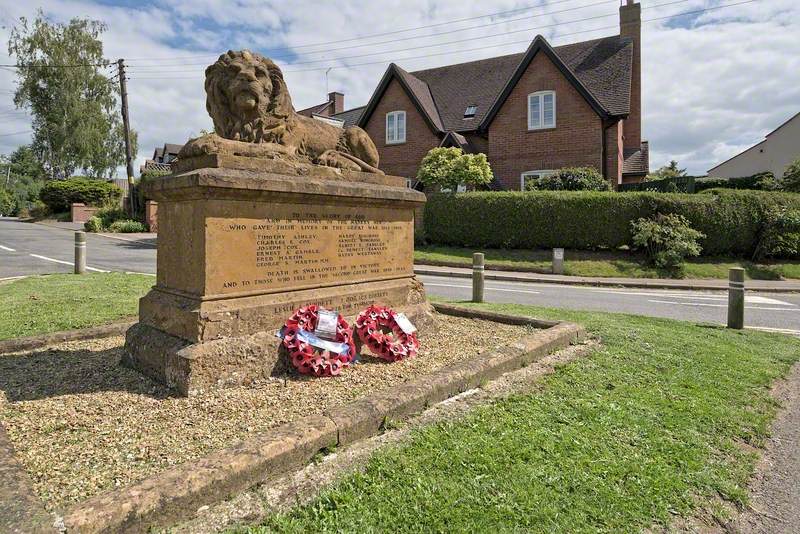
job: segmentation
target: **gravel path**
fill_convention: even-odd
[[[328,408],[414,378],[499,345],[506,344],[529,332],[528,328],[471,319],[438,316],[436,320],[439,331],[435,339],[421,339],[423,349],[417,358],[391,364],[368,357],[336,378],[321,379],[289,375],[270,379],[249,388],[232,388],[193,398],[172,397],[165,388],[118,364],[124,339],[119,337],[98,340],[71,342],[48,348],[0,356],[0,417],[21,461],[33,480],[35,489],[51,511],[115,487],[125,485],[270,428],[308,414],[319,414]]]
[[[770,437],[749,488],[751,501],[748,509],[737,518],[729,528],[734,532],[768,534],[795,534],[800,532],[800,364],[795,364],[786,380],[780,382],[774,389],[775,397],[782,407],[776,419],[773,423]]]

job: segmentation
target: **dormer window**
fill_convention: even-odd
[[[465,110],[463,119],[469,119],[474,118],[475,115],[477,110],[477,106],[475,105],[468,105]]]
[[[405,111],[393,111],[386,114],[386,144],[395,144],[404,143],[406,140],[406,115]]]
[[[550,128],[556,127],[556,98],[555,91],[541,91],[528,95],[528,129],[532,130]]]

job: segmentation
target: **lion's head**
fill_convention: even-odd
[[[205,89],[207,96],[206,106],[214,124],[215,132],[222,137],[234,140],[256,142],[267,140],[267,123],[274,123],[274,118],[285,118],[293,113],[292,102],[280,69],[272,60],[247,50],[241,51],[230,51],[220,56],[217,61],[206,69]]]

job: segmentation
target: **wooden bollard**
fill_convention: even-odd
[[[728,306],[728,313],[727,324],[728,328],[737,329],[742,329],[744,325],[745,291],[744,282],[744,276],[745,272],[743,268],[730,268],[729,273]]]
[[[472,302],[484,302],[484,253],[473,253],[473,273]]]

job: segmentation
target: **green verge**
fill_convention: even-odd
[[[61,274],[29,277],[0,285],[0,340],[92,326],[108,323],[121,318],[136,315],[139,297],[143,296],[155,281],[154,277],[119,273],[96,273],[84,275]]]
[[[654,268],[646,264],[642,256],[628,252],[592,251],[567,250],[565,254],[565,274],[575,276],[646,278],[668,278],[671,274]],[[704,257],[685,262],[683,276],[692,279],[726,279],[731,267],[745,267],[747,279],[758,280],[800,279],[800,261],[790,260],[756,263],[744,260],[729,258]],[[549,274],[552,264],[552,250],[520,250],[486,249],[480,251],[484,253],[487,268],[497,268],[518,269]],[[447,263],[470,266],[472,255],[477,249],[443,246],[416,246],[414,256],[415,262]]]
[[[755,455],[740,444],[761,446],[777,407],[769,393],[770,385],[800,357],[796,338],[753,331],[732,331],[713,326],[617,314],[580,312],[513,305],[480,305],[484,309],[579,322],[603,342],[595,353],[558,368],[534,393],[515,396],[477,409],[461,420],[434,425],[414,432],[407,443],[376,452],[363,471],[351,475],[321,493],[313,503],[273,517],[248,532],[627,532],[667,526],[677,516],[689,516],[701,509],[724,517],[719,498],[741,505],[747,501],[746,482],[754,467]]]

